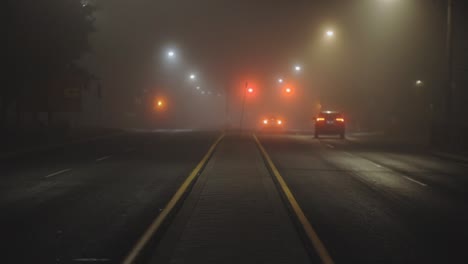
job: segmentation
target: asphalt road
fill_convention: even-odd
[[[171,133],[139,133],[135,132],[47,151],[35,152],[17,157],[0,160],[0,232],[2,239],[0,263],[63,263],[96,262],[119,263],[183,181],[202,158],[216,138],[218,133],[187,132]]]
[[[259,138],[292,191],[306,215],[336,263],[461,263],[467,261],[466,245],[468,238],[468,191],[468,165],[438,158],[430,154],[426,148],[419,145],[373,142],[363,140],[315,139],[311,136],[303,135],[263,135]]]
[[[192,170],[206,153],[219,134],[214,132],[180,132],[176,133],[158,132],[133,132],[94,141],[0,160],[0,233],[2,237],[0,263],[71,263],[90,262],[119,263]],[[360,140],[315,139],[310,135],[259,135],[260,140],[293,193],[306,216],[336,263],[455,263],[466,262],[465,246],[468,239],[468,191],[468,164],[437,158],[421,145]]]

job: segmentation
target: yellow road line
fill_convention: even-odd
[[[317,252],[323,264],[333,264],[334,262],[331,257],[324,245],[318,236],[317,232],[314,229],[305,215],[294,196],[268,154],[258,139],[255,134],[253,136],[258,146],[269,166],[280,186],[287,199],[293,210],[296,216],[303,228],[307,236]]]
[[[224,132],[212,145],[201,161],[199,163],[193,170],[176,192],[166,206],[151,224],[148,228],[143,234],[125,258],[122,263],[127,264],[135,263],[135,261],[148,242],[153,236],[170,213],[183,196],[184,194],[195,179],[201,170],[206,164],[208,160],[218,144],[224,136]]]

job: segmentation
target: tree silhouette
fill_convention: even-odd
[[[93,25],[94,20],[93,15],[94,7],[83,0],[7,0],[5,11],[7,40],[4,44],[4,61],[6,72],[5,79],[0,87],[1,122],[4,124],[8,107],[15,102],[17,106],[17,112],[21,112],[25,101],[37,101],[39,106],[48,97],[48,87],[52,80],[58,79],[75,67],[74,63],[84,52],[89,51],[88,34],[94,30]]]

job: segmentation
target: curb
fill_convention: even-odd
[[[43,146],[39,146],[30,148],[25,148],[20,150],[9,152],[4,153],[0,153],[0,159],[3,159],[15,157],[36,152],[45,151],[59,148],[61,147],[74,145],[84,143],[95,141],[104,138],[122,135],[123,134],[127,132],[117,132],[115,133],[114,133],[103,135],[87,138],[71,140],[71,141],[53,144]]]
[[[468,156],[459,155],[451,153],[444,152],[438,151],[431,151],[431,154],[437,157],[450,160],[464,163],[468,163]]]

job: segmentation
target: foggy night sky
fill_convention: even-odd
[[[245,76],[253,76],[266,85],[280,74],[288,75],[294,62],[302,63],[309,82],[316,81],[332,93],[342,94],[347,97],[369,91],[387,96],[385,91],[390,87],[397,86],[419,79],[437,78],[433,73],[439,71],[444,42],[444,1],[394,1],[393,5],[386,1],[365,0],[291,1],[233,1],[211,0],[196,1],[186,0],[158,1],[142,0],[99,0],[95,32],[90,39],[94,49],[90,64],[102,79],[105,95],[110,106],[125,105],[125,98],[146,87],[152,78],[157,78],[163,53],[167,47],[175,46],[185,64],[178,77],[185,78],[188,69],[194,69],[208,86],[215,91],[223,91],[227,87],[232,86]],[[323,43],[323,32],[330,27],[336,31],[336,38],[332,44]]]

